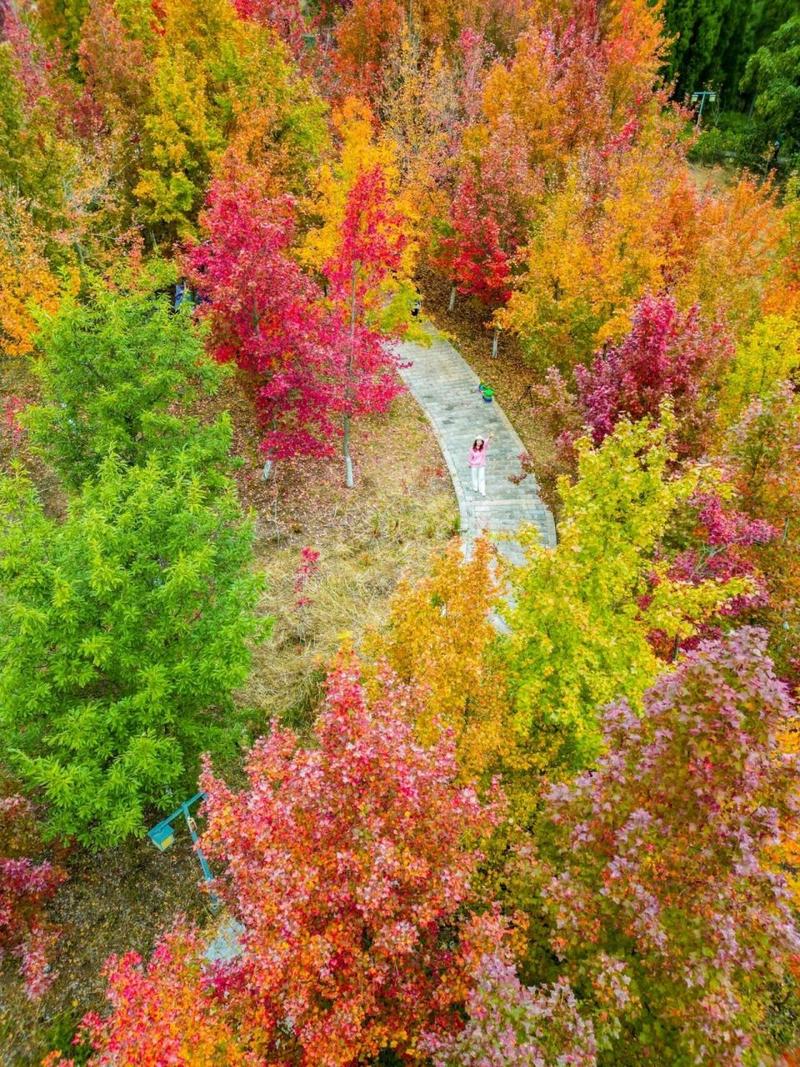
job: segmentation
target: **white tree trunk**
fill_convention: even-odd
[[[350,336],[350,347],[347,366],[347,395],[349,400],[352,393],[352,378],[355,350],[356,316],[356,293],[358,264],[354,264],[352,280]],[[345,414],[343,420],[343,454],[345,469],[345,486],[350,489],[354,488],[354,481],[353,466],[350,451],[350,414]]]

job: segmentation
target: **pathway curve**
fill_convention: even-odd
[[[401,377],[429,419],[447,464],[459,503],[462,536],[468,552],[476,536],[485,531],[491,534],[512,534],[523,525],[535,525],[545,546],[556,546],[556,535],[553,516],[540,497],[534,476],[530,474],[517,485],[508,476],[520,473],[519,455],[524,451],[522,442],[497,401],[486,404],[478,390],[479,378],[452,345],[426,324],[433,343],[427,348],[412,342],[400,342],[394,348],[402,362],[410,364],[400,370]],[[477,435],[486,436],[495,434],[487,459],[486,496],[482,497],[472,490],[467,457],[472,442]],[[498,542],[499,551],[515,564],[523,561],[523,550],[516,541]]]

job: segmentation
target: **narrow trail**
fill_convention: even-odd
[[[557,543],[553,515],[541,500],[535,478],[530,474],[517,485],[508,478],[520,472],[519,456],[524,450],[522,443],[496,399],[486,404],[478,390],[479,378],[453,346],[426,324],[433,343],[428,348],[412,342],[400,342],[394,348],[402,362],[410,365],[400,369],[400,375],[430,421],[448,467],[459,504],[462,536],[467,550],[481,532],[510,535],[524,525],[535,525],[543,544],[552,547]],[[471,443],[478,434],[486,438],[491,432],[494,436],[487,458],[485,498],[472,490],[467,458]],[[524,551],[514,539],[497,543],[503,557],[514,563],[522,563]]]

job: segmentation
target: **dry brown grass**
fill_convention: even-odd
[[[720,165],[707,166],[696,163],[690,163],[687,168],[699,194],[708,193],[713,195],[724,191],[734,185],[737,179],[737,173],[733,168]]]
[[[358,482],[352,492],[343,488],[340,463],[306,461],[280,464],[271,486],[261,483],[260,494],[272,496],[269,505],[259,507],[257,554],[267,576],[266,610],[276,618],[272,637],[256,651],[250,682],[238,698],[267,717],[275,715],[299,725],[307,721],[319,694],[324,666],[339,646],[343,632],[351,634],[357,646],[364,630],[382,625],[389,598],[399,578],[424,574],[433,550],[457,531],[458,511],[446,468],[424,416],[410,397],[399,399],[390,420],[371,420],[356,429],[354,444]],[[294,580],[304,545],[320,553],[318,569],[302,593],[311,603],[298,606]]]

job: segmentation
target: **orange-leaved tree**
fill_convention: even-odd
[[[423,1031],[434,1032],[455,1026],[476,960],[502,937],[503,923],[493,912],[469,916],[470,907],[481,903],[473,884],[482,853],[476,846],[497,824],[499,808],[480,801],[471,786],[459,783],[453,741],[445,735],[429,748],[416,741],[411,721],[419,695],[385,673],[377,697],[368,698],[355,655],[345,650],[334,664],[310,749],[292,731],[276,727],[253,748],[246,765],[248,785],[236,793],[206,769],[202,778],[209,824],[202,845],[223,870],[217,887],[244,925],[244,955],[229,971],[230,988],[242,990],[245,1015],[261,1024],[266,1062],[290,1062],[317,1067],[344,1067],[394,1048],[403,1062],[415,1059]]]
[[[253,1051],[247,1051],[247,1037],[242,1031],[243,1021],[204,975],[203,943],[197,931],[181,921],[160,940],[148,962],[133,950],[120,957],[113,956],[107,961],[105,972],[108,984],[106,995],[111,1010],[106,1016],[92,1011],[84,1017],[76,1037],[77,1043],[92,1050],[87,1062],[93,1067],[115,1064],[119,1067],[163,1067],[167,1063],[190,1067],[256,1067],[266,1061]],[[53,1052],[43,1063],[43,1067],[75,1067],[75,1061]]]
[[[37,328],[32,311],[36,305],[49,312],[56,311],[63,287],[52,269],[45,254],[45,237],[34,223],[24,202],[9,192],[0,192],[0,352],[9,356],[25,355],[32,351]]]

